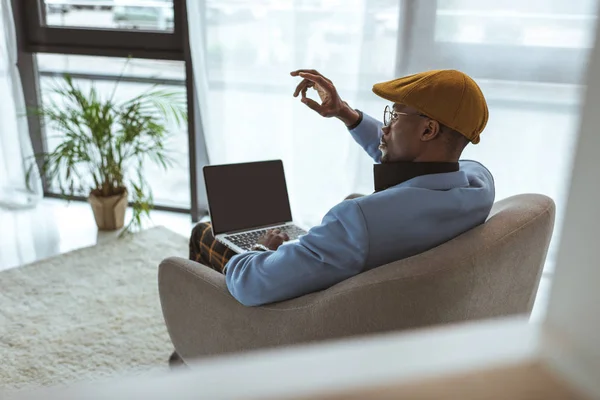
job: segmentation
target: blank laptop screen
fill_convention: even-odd
[[[275,224],[288,222],[292,220],[283,166],[281,160],[271,161],[209,166],[203,168],[209,208],[214,235]]]

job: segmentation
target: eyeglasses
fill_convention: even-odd
[[[422,117],[429,118],[429,117],[423,114],[411,114],[394,110],[393,108],[388,105],[387,105],[384,110],[384,126],[390,126],[392,122],[396,121],[399,117],[400,115],[404,115],[408,116],[412,115]]]

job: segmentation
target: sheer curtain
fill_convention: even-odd
[[[33,162],[31,157],[33,153],[29,136],[27,121],[24,115],[26,111],[17,65],[17,48],[14,23],[12,17],[10,0],[0,0],[0,91],[3,95],[0,104],[0,207],[9,208],[25,208],[35,206],[42,196],[42,187],[37,167],[33,168],[32,172],[29,176],[29,186],[26,181],[27,177],[26,171]]]
[[[351,192],[369,193],[372,189],[372,162],[353,141],[339,121],[323,119],[291,96],[298,80],[289,77],[289,71],[300,68],[314,68],[333,80],[343,99],[378,118],[386,103],[370,92],[372,83],[427,69],[455,68],[470,74],[479,82],[489,102],[490,120],[479,145],[468,147],[463,157],[481,160],[496,176],[497,200],[517,193],[536,192],[550,195],[558,205],[557,234],[560,229],[579,117],[583,78],[596,23],[596,2],[592,0],[505,0],[493,2],[473,0],[274,0],[257,3],[253,1],[207,1],[188,0],[189,24],[196,73],[201,75],[205,89],[200,90],[207,118],[205,133],[211,163],[235,162],[274,158],[283,158],[295,217],[309,225],[318,223],[324,212]]]
[[[490,112],[489,121],[479,145],[467,147],[463,157],[482,161],[495,176],[497,200],[520,193],[543,193],[553,198],[557,206],[557,215],[554,234],[546,266],[546,272],[552,272],[556,248],[561,230],[574,150],[576,142],[589,54],[594,42],[597,13],[597,0],[505,0],[492,2],[473,0],[439,0],[435,1],[415,2],[412,11],[415,20],[403,65],[406,73],[433,68],[455,68],[465,71],[477,80],[487,98]]]
[[[318,223],[326,211],[353,191],[372,192],[372,183],[358,181],[357,171],[363,168],[371,175],[372,163],[354,142],[340,121],[322,118],[292,96],[299,79],[290,77],[290,71],[301,68],[317,69],[333,81],[344,99],[354,106],[380,115],[386,103],[370,93],[372,83],[392,77],[395,70],[398,5],[396,1],[354,1],[304,0],[259,2],[249,1],[205,1],[189,0],[187,4],[195,76],[198,96],[203,109],[203,119],[209,159],[213,164],[271,159],[283,159],[294,217],[302,224],[311,225]]]

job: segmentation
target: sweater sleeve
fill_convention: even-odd
[[[247,306],[255,306],[290,299],[327,288],[359,273],[363,270],[368,252],[368,240],[366,224],[361,209],[355,201],[347,200],[333,207],[323,219],[321,224],[313,228],[296,242],[283,244],[277,251],[243,253],[232,257],[227,265],[226,280],[229,291],[239,302]]]
[[[350,132],[356,142],[373,158],[376,163],[380,163],[381,157],[381,152],[378,147],[380,143],[380,139],[382,135],[382,130],[383,124],[379,121],[363,112],[363,118],[359,125],[353,129],[350,130]]]

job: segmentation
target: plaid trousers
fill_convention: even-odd
[[[193,228],[189,244],[189,259],[203,264],[223,274],[223,269],[232,256],[236,255],[237,253],[216,240],[213,236],[210,223],[204,222],[200,222]]]

